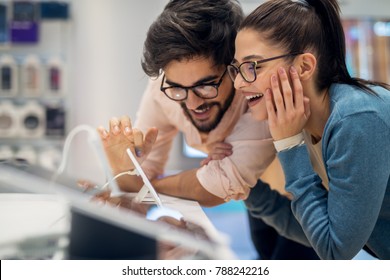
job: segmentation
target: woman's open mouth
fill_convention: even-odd
[[[254,106],[256,104],[262,99],[264,95],[261,93],[257,93],[259,94],[249,95],[245,95],[246,100],[247,99],[249,107],[250,106]]]

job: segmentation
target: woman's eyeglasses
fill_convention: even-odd
[[[177,101],[183,101],[187,99],[188,95],[188,91],[191,90],[199,97],[205,99],[210,99],[218,97],[218,90],[227,71],[226,69],[217,83],[209,83],[201,84],[189,87],[173,86],[163,87],[165,79],[165,74],[163,77],[160,89],[166,96],[172,100]]]
[[[255,81],[257,77],[256,71],[259,67],[260,69],[260,64],[270,61],[290,56],[295,56],[303,53],[300,52],[293,52],[295,53],[286,54],[273,57],[257,61],[246,61],[240,64],[238,67],[232,64],[228,65],[227,68],[228,73],[233,82],[234,82],[238,74],[239,73],[240,73],[242,77],[246,82],[251,83]]]

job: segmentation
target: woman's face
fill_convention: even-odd
[[[266,89],[271,88],[271,75],[277,75],[277,70],[279,67],[283,67],[287,68],[286,57],[283,57],[262,63],[258,63],[254,71],[256,71],[256,80],[252,82],[245,81],[240,73],[236,76],[234,83],[235,88],[246,97],[253,117],[258,120],[263,120],[267,119],[267,113],[264,95]],[[238,67],[244,62],[254,62],[281,56],[287,54],[285,51],[267,44],[266,40],[263,40],[260,34],[252,29],[242,29],[237,35],[235,43],[235,57],[232,64]]]

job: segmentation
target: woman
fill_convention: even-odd
[[[286,190],[293,195],[292,212],[302,227],[310,243],[322,259],[351,259],[364,247],[380,259],[390,259],[390,98],[389,85],[353,78],[348,73],[345,61],[345,42],[337,0],[309,0],[305,1],[271,0],[261,5],[244,20],[237,35],[235,58],[228,69],[236,89],[246,96],[254,118],[261,120],[268,119],[270,129],[286,178]],[[278,227],[278,231],[288,236],[288,227]],[[279,215],[289,216],[288,210]]]

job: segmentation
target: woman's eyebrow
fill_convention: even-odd
[[[260,60],[264,59],[264,57],[260,55],[256,55],[252,54],[254,55],[249,55],[244,57],[243,59],[244,61],[251,60]]]
[[[260,55],[257,55],[253,54],[251,55],[250,55],[243,57],[242,61],[249,61],[256,60],[260,60],[264,59],[264,57]],[[237,59],[234,58],[232,61],[232,64],[237,63],[238,63]]]

